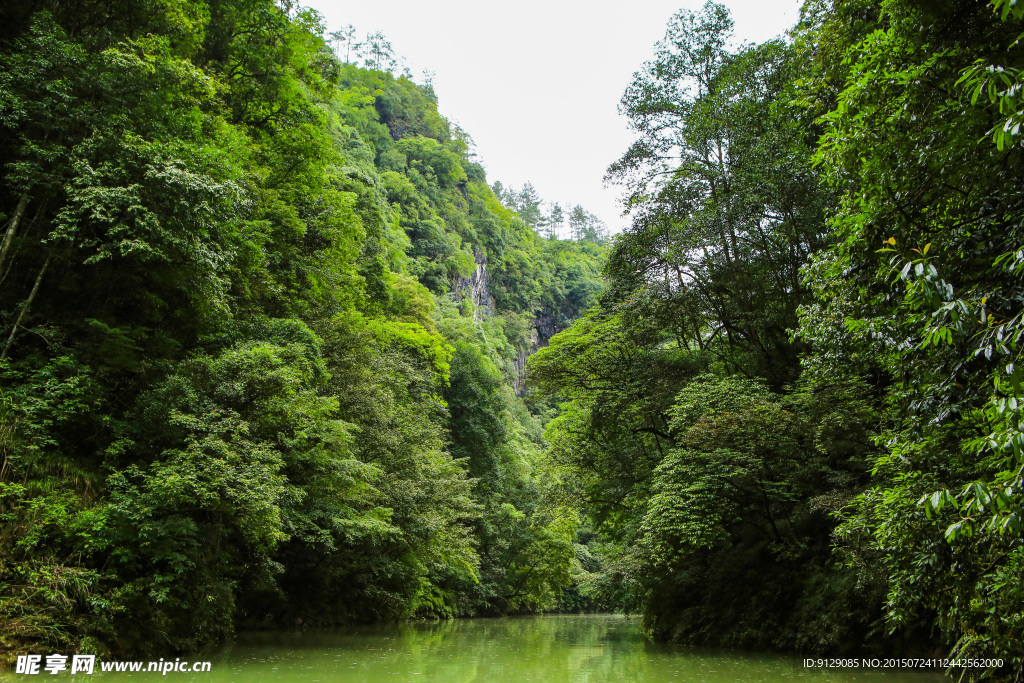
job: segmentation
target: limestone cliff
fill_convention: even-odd
[[[474,247],[475,271],[468,277],[458,278],[452,290],[453,296],[457,299],[461,298],[464,292],[468,290],[474,306],[473,319],[478,320],[483,316],[493,315],[495,311],[495,302],[489,291],[489,276],[487,272],[487,263],[486,252],[478,247]]]
[[[474,305],[473,318],[477,320],[484,316],[495,315],[495,299],[490,295],[486,252],[478,247],[474,247],[475,271],[468,277],[461,277],[453,284],[452,295],[457,301],[467,292]],[[513,362],[513,387],[516,394],[522,396],[525,390],[526,362],[530,355],[547,345],[552,336],[563,329],[555,324],[551,316],[541,316],[532,321],[529,346],[517,351],[517,355]]]
[[[527,358],[541,348],[547,346],[552,336],[563,329],[555,324],[553,318],[548,316],[541,316],[533,320],[530,338],[530,347],[518,350],[513,369],[513,387],[516,394],[521,396],[525,393],[526,366]]]

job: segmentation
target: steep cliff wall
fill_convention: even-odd
[[[544,316],[533,319],[529,347],[518,351],[514,364],[513,381],[513,387],[516,394],[522,396],[525,392],[526,366],[527,358],[538,350],[548,345],[550,338],[563,329],[562,327],[555,325],[553,317]]]
[[[474,305],[473,319],[478,320],[483,316],[493,315],[495,311],[495,302],[489,291],[489,276],[487,272],[487,263],[486,252],[478,247],[474,247],[475,270],[468,278],[459,278],[453,287],[452,294],[454,298],[460,299],[465,291],[469,289],[470,297]]]
[[[495,301],[489,290],[489,276],[487,270],[487,259],[485,251],[477,247],[474,248],[475,270],[469,277],[458,278],[452,289],[452,296],[458,301],[467,291],[474,305],[473,318],[477,320],[484,316],[495,315]],[[518,350],[517,355],[513,362],[513,387],[516,394],[522,396],[525,390],[526,362],[530,355],[547,345],[551,337],[563,328],[556,325],[553,317],[543,316],[534,319],[531,324],[530,343],[527,348]]]

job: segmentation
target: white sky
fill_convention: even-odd
[[[472,0],[304,0],[323,15],[329,32],[353,23],[360,37],[378,30],[385,34],[397,55],[405,57],[417,82],[422,82],[422,70],[432,70],[441,113],[458,124],[475,140],[478,159],[487,170],[488,180],[518,187],[530,180],[546,203],[557,201],[567,208],[580,203],[617,233],[629,220],[621,216],[620,187],[602,185],[605,168],[624,153],[633,140],[625,117],[618,115],[617,105],[634,72],[653,55],[653,44],[663,37],[669,17],[680,8],[699,10],[704,0],[637,0],[599,5],[578,0],[519,0],[513,4]],[[757,42],[777,37],[797,22],[801,0],[725,0],[735,23],[736,39]]]

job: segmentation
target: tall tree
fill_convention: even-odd
[[[873,449],[866,424],[878,416],[862,384],[799,386],[800,346],[789,339],[808,291],[799,274],[810,252],[828,243],[824,210],[831,205],[829,191],[819,188],[813,164],[814,138],[804,131],[804,113],[788,104],[801,56],[782,42],[730,49],[731,20],[723,6],[708,2],[700,12],[681,11],[673,17],[653,59],[636,74],[621,103],[640,138],[609,171],[609,177],[627,185],[632,226],[615,238],[606,271],[609,286],[598,305],[531,359],[531,373],[541,386],[564,401],[562,412],[549,423],[547,435],[568,492],[585,500],[595,521],[621,544],[608,559],[608,584],[644,613],[645,625],[661,638],[693,642],[826,650],[865,637],[881,610],[877,582],[862,592],[854,572],[834,569],[828,546],[835,522],[828,517],[861,490],[867,478],[865,458]],[[590,217],[578,206],[570,217],[574,236],[585,239]]]
[[[344,63],[351,63],[361,46],[356,37],[356,29],[351,23],[336,31],[330,33],[331,42],[337,56]]]
[[[516,203],[519,215],[527,224],[536,230],[542,227],[543,219],[544,218],[541,209],[542,200],[531,182],[526,182],[518,193]]]
[[[846,510],[841,547],[851,565],[886,580],[887,619],[893,630],[934,621],[955,658],[1004,659],[1018,674],[1023,664],[1018,644],[1024,635],[1024,596],[1018,583],[1024,554],[1021,542],[1022,453],[1020,360],[1024,301],[1020,282],[1023,217],[1018,174],[1022,152],[1018,128],[1019,77],[1024,61],[1020,47],[1020,3],[996,2],[1002,13],[976,2],[921,3],[893,0],[879,3],[809,3],[800,41],[815,70],[805,82],[804,103],[818,113],[825,128],[819,159],[843,200],[831,222],[837,244],[817,255],[807,275],[818,297],[804,315],[802,334],[816,346],[810,365],[825,372],[871,373],[880,378],[894,413],[878,441],[885,447],[875,462],[875,485]],[[969,678],[995,673],[985,669],[965,672]]]
[[[378,31],[367,35],[364,41],[354,46],[357,55],[363,59],[363,66],[369,69],[378,70],[393,73],[398,65],[398,60],[395,55],[391,43],[382,32]]]
[[[780,105],[796,66],[785,45],[774,41],[732,53],[727,48],[733,24],[723,6],[709,2],[700,12],[680,11],[670,21],[665,39],[657,45],[655,59],[638,72],[622,99],[622,108],[639,137],[623,157],[609,168],[608,178],[623,183],[631,193],[626,206],[633,215],[633,225],[617,242],[608,267],[615,283],[612,293],[660,289],[667,300],[686,302],[687,320],[678,322],[686,344],[713,349],[732,370],[767,379],[777,388],[797,377],[799,345],[789,339],[797,320],[796,313],[806,289],[798,272],[811,252],[825,243],[824,209],[829,205],[828,194],[819,189],[810,161],[811,148],[794,112]]]
[[[547,219],[548,231],[548,239],[558,239],[562,231],[565,220],[564,212],[560,204],[556,202],[552,206],[550,213]]]

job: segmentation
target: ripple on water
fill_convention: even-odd
[[[213,671],[204,674],[100,673],[87,677],[65,675],[62,680],[116,680],[219,683],[247,683],[251,681],[366,683],[414,681],[418,683],[518,683],[526,680],[553,683],[655,682],[732,683],[739,681],[771,683],[799,681],[803,683],[931,683],[948,680],[937,673],[927,672],[807,669],[797,657],[668,647],[645,642],[635,620],[618,615],[550,615],[542,616],[355,627],[299,632],[271,632],[247,634],[211,658]],[[24,676],[0,675],[0,680],[26,680]]]

